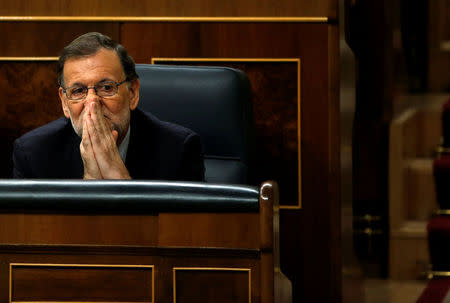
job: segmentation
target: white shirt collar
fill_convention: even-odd
[[[125,163],[126,159],[127,152],[130,138],[130,132],[131,124],[128,128],[128,129],[127,133],[125,137],[119,146],[119,152],[124,163]]]

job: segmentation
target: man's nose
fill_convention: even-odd
[[[87,105],[89,103],[95,102],[99,102],[100,100],[100,99],[95,90],[94,87],[89,87],[87,91],[87,94],[85,98],[85,104]]]

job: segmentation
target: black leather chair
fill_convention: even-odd
[[[251,172],[251,155],[253,148],[253,120],[252,107],[250,99],[250,86],[248,78],[242,71],[230,68],[220,67],[199,67],[137,64],[136,69],[139,75],[141,84],[139,108],[152,113],[162,120],[172,122],[190,128],[199,134],[203,143],[205,159],[205,178],[208,183],[248,184]]]

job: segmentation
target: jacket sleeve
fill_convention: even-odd
[[[14,143],[13,156],[13,177],[16,178],[26,178],[28,177],[25,171],[26,164],[27,162],[27,158],[26,154],[23,150],[22,146],[18,140],[17,139]]]
[[[181,180],[186,181],[205,181],[205,169],[203,155],[203,150],[200,138],[197,134],[192,133],[187,136],[184,142],[183,149],[183,155],[181,167],[181,172],[180,176]]]

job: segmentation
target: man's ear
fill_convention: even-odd
[[[140,84],[139,79],[135,79],[135,80],[131,82],[129,88],[128,87],[129,98],[129,102],[130,110],[134,110],[138,106],[139,98],[139,90]]]
[[[58,91],[60,100],[61,101],[62,109],[66,118],[70,119],[70,117],[69,110],[65,101],[65,98],[63,90],[60,86]]]

